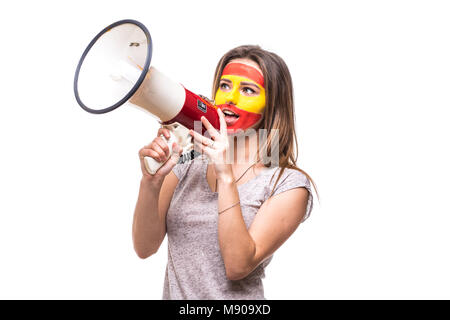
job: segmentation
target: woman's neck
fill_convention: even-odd
[[[258,134],[249,134],[243,135],[230,135],[228,136],[230,148],[227,161],[231,164],[234,175],[236,179],[242,178],[240,183],[244,183],[259,174],[260,170],[262,170],[264,166],[261,164],[252,165],[257,161],[258,145]],[[214,184],[215,180],[215,174],[210,178],[207,170],[207,176],[208,182],[212,190],[215,190]],[[246,170],[253,166],[253,170]],[[214,172],[214,166],[212,165],[212,169]],[[212,181],[208,180],[212,178]]]

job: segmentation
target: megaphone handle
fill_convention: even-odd
[[[163,162],[159,162],[154,159],[151,157],[144,157],[144,163],[147,170],[151,175],[153,175],[157,172],[160,167],[164,165],[164,164],[167,160]],[[168,144],[169,150],[169,154],[172,155],[172,146],[173,142],[176,142],[177,140],[174,134],[169,129],[170,138],[168,139],[164,137],[166,136],[161,135],[161,138]]]

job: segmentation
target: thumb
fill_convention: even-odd
[[[178,163],[180,157],[183,150],[176,142],[173,142],[172,147],[172,153],[168,161],[168,162],[171,161],[175,164],[174,165]]]
[[[176,142],[173,142],[172,147],[172,153],[170,157],[158,171],[159,172],[160,172],[164,175],[168,174],[172,169],[178,162],[181,155],[182,149]]]

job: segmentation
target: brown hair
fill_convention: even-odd
[[[273,194],[275,187],[286,168],[294,169],[303,173],[312,183],[317,195],[317,189],[315,183],[308,174],[296,165],[298,154],[298,141],[295,130],[294,118],[293,84],[289,70],[283,59],[274,53],[264,50],[261,47],[252,45],[243,45],[235,48],[227,52],[220,60],[215,71],[212,93],[213,98],[218,89],[222,72],[225,67],[231,60],[239,58],[247,58],[257,63],[261,68],[264,78],[266,97],[266,106],[263,112],[262,118],[256,130],[265,128],[268,132],[267,140],[264,146],[265,154],[270,155],[271,151],[271,142],[274,138],[272,129],[278,129],[279,147],[279,161],[278,165],[281,169],[271,194]],[[264,166],[269,167],[271,164],[265,162]]]

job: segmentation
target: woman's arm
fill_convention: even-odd
[[[233,176],[231,164],[226,162],[229,147],[226,122],[222,111],[217,109],[220,122],[220,133],[213,127],[205,117],[201,118],[203,124],[213,139],[209,139],[190,129],[190,133],[194,138],[194,146],[197,151],[205,153],[214,162],[218,186],[218,207],[219,213],[218,230],[219,245],[224,262],[227,276],[230,280],[238,280],[245,277],[282,245],[296,229],[306,214],[309,191],[304,188],[296,188],[276,195],[270,198],[262,204],[248,231],[239,205],[233,205],[239,202],[239,194]]]
[[[306,212],[309,192],[304,188],[296,188],[284,192],[270,198],[262,205],[248,230],[245,224],[240,206],[236,206],[227,210],[219,215],[218,230],[219,243],[226,270],[227,277],[231,280],[238,280],[247,276],[263,261],[274,253],[292,234],[300,224]],[[238,190],[231,176],[218,178],[218,200],[219,212],[239,201]]]
[[[135,252],[140,258],[144,259],[157,252],[166,234],[166,228],[165,217],[170,204],[171,199],[178,182],[178,179],[172,171],[164,178],[163,182],[152,180],[145,176],[141,178],[139,194],[134,214],[133,225],[133,241]]]
[[[158,130],[158,136],[151,143],[140,150],[139,155],[142,173],[138,198],[135,209],[132,228],[133,243],[135,251],[140,258],[144,259],[157,252],[166,234],[166,228],[165,217],[170,204],[171,199],[178,182],[176,175],[171,171],[178,161],[182,150],[174,141],[173,146],[173,153],[171,154],[165,141],[159,136],[162,134],[168,139],[170,135],[169,131],[163,127]],[[145,166],[144,157],[151,157],[159,162],[166,161],[154,175],[150,175]]]

